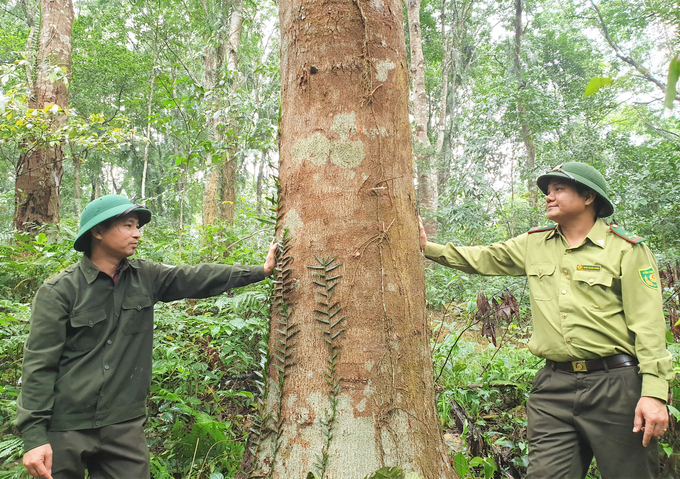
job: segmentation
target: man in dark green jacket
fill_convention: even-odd
[[[656,261],[642,239],[600,219],[611,215],[613,211],[604,177],[590,165],[571,161],[538,178],[537,184],[546,195],[547,215],[557,226],[536,229],[507,241],[486,246],[464,247],[429,243],[421,224],[421,247],[426,257],[443,265],[481,275],[527,276],[531,303],[533,332],[528,349],[546,360],[546,367],[537,374],[527,406],[529,454],[528,479],[575,479],[584,477],[594,456],[603,479],[651,479],[657,477],[659,464],[656,438],[665,433],[669,421],[665,403],[668,392],[668,381],[674,377],[670,353],[666,349],[664,315]]]
[[[149,477],[149,455],[143,429],[146,411],[145,401],[150,387],[152,360],[153,325],[153,305],[159,301],[166,302],[184,298],[203,298],[220,294],[230,289],[262,280],[273,272],[275,244],[270,247],[264,266],[248,266],[212,264],[175,267],[138,259],[127,260],[134,253],[141,235],[140,228],[151,220],[151,212],[119,195],[108,195],[93,201],[84,210],[74,248],[85,253],[82,260],[45,282],[38,291],[33,304],[29,337],[25,345],[22,373],[22,390],[18,399],[17,424],[25,443],[24,464],[32,477],[50,479],[83,478],[86,468],[91,478],[143,479]]]

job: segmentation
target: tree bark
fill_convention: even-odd
[[[411,59],[411,76],[413,92],[413,111],[415,127],[415,155],[418,167],[418,195],[423,213],[425,213],[424,224],[426,232],[429,237],[435,237],[437,229],[436,215],[438,207],[438,178],[427,132],[428,114],[427,96],[425,91],[424,58],[422,48],[422,37],[420,25],[420,14],[421,0],[408,0],[407,6]]]
[[[233,137],[233,141],[230,142],[222,169],[222,179],[220,219],[224,222],[233,225],[235,217],[236,187],[236,179],[238,167],[238,148],[239,130],[237,121],[230,121],[230,129],[234,132]],[[230,21],[229,37],[227,43],[227,65],[228,71],[234,75],[231,90],[235,93],[239,86],[238,77],[238,53],[243,23],[242,4],[242,0],[236,0],[234,3]]]
[[[522,4],[522,0],[515,0],[515,39],[513,61],[518,87],[517,104],[518,114],[523,142],[527,152],[527,161],[525,167],[525,171],[531,171],[535,166],[535,161],[536,151],[530,126],[526,119],[526,109],[522,95],[523,91],[527,85],[522,71],[521,62],[521,40],[523,35],[522,20],[522,15],[523,11]],[[534,196],[536,188],[532,181],[528,180],[527,186],[530,193]]]
[[[282,107],[280,130],[280,200],[277,211],[279,245],[270,342],[270,362],[266,381],[267,401],[262,417],[264,424],[256,453],[259,460],[250,477],[305,478],[310,470],[325,479],[359,479],[385,466],[396,466],[427,479],[455,478],[447,456],[436,410],[431,356],[425,312],[423,266],[419,250],[415,192],[413,184],[412,138],[408,115],[408,76],[401,1],[342,0],[329,4],[321,0],[280,0]]]
[[[21,231],[29,231],[42,224],[59,224],[60,191],[63,174],[63,157],[62,144],[57,142],[54,146],[38,144],[36,148],[21,156],[16,167],[14,227]],[[68,107],[68,87],[63,81],[50,81],[48,76],[55,66],[65,69],[65,76],[70,79],[71,61],[71,39],[74,14],[71,0],[41,0],[41,21],[39,37],[37,78],[34,85],[35,107],[41,109],[53,103],[65,111]],[[53,123],[52,128],[60,128],[65,120],[65,115],[58,115]]]
[[[260,216],[262,209],[262,195],[264,176],[264,167],[267,160],[267,151],[263,150],[261,153],[261,159],[260,159],[258,171],[256,179],[256,213]]]

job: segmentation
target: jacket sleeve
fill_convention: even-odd
[[[47,426],[50,420],[55,397],[54,388],[58,372],[59,359],[65,343],[70,307],[67,301],[49,285],[43,285],[38,291],[33,303],[29,336],[25,344],[22,368],[22,387],[17,402],[17,410],[16,425],[22,436],[26,451],[48,443],[47,434]]]
[[[203,264],[192,266],[185,265],[179,266],[170,266],[158,263],[148,262],[152,270],[155,300],[164,302],[187,298],[204,298],[219,295],[230,289],[247,285],[256,282],[262,281],[265,277],[263,265],[251,266],[212,264]]]
[[[672,356],[666,348],[665,334],[666,324],[663,311],[662,296],[657,264],[653,255],[645,244],[634,246],[623,255],[621,266],[621,281],[623,308],[628,329],[635,334],[635,349],[642,378],[642,396],[650,396],[666,401],[668,393],[668,381],[672,380],[675,374],[672,365]]]
[[[528,234],[524,234],[504,242],[495,243],[489,246],[457,247],[451,243],[440,245],[428,242],[425,249],[425,256],[429,259],[446,266],[466,272],[489,276],[498,276],[502,275],[519,276],[525,275],[526,252],[528,239]]]

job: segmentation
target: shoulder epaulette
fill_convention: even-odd
[[[74,263],[63,270],[55,274],[46,280],[44,283],[53,286],[55,285],[57,281],[67,274],[71,273],[77,268],[79,263]]]
[[[645,238],[639,236],[633,233],[627,231],[616,223],[612,222],[609,226],[612,233],[621,238],[633,244],[638,244],[645,241]]]
[[[548,227],[537,227],[532,229],[528,232],[529,234],[541,232],[551,231],[555,229],[557,227],[555,226],[552,226]]]

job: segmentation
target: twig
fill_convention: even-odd
[[[231,249],[232,247],[241,242],[254,236],[267,230],[269,228],[264,228],[251,234],[244,237],[229,245],[226,248],[227,251]]]

